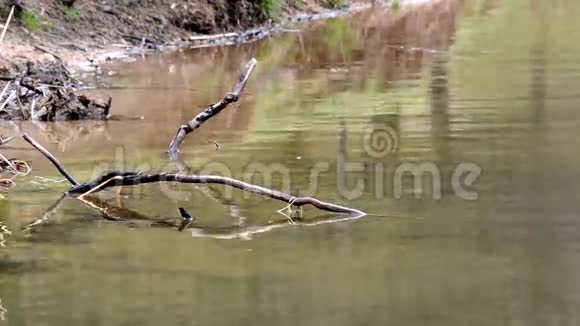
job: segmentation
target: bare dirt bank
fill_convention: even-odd
[[[163,0],[106,0],[100,1],[78,0],[70,7],[66,7],[61,0],[0,0],[2,19],[5,20],[12,5],[16,4],[17,9],[16,16],[12,21],[4,42],[0,60],[0,73],[8,71],[23,71],[28,61],[43,65],[64,63],[69,69],[88,68],[90,63],[104,60],[108,57],[120,57],[138,48],[146,49],[186,45],[192,36],[229,32],[238,32],[268,23],[271,13],[266,12],[261,3],[269,3],[275,1],[253,0],[207,0],[185,1]],[[282,18],[301,12],[315,13],[324,11],[323,0],[297,0],[290,3],[283,1],[276,10],[276,16]]]
[[[4,20],[2,28],[8,26],[0,54],[0,74],[2,93],[0,97],[0,119],[11,120],[30,119],[48,121],[54,120],[107,119],[111,101],[92,100],[75,94],[75,89],[80,86],[74,75],[82,70],[97,71],[98,66],[105,61],[126,58],[132,54],[181,47],[193,42],[208,43],[217,40],[191,37],[213,33],[240,31],[268,23],[273,14],[273,8],[263,6],[274,1],[226,0],[205,0],[187,1],[159,0],[103,0],[99,1],[81,0],[0,0],[0,14]],[[293,6],[281,1],[276,14],[282,18],[299,11],[313,12],[322,10],[321,1],[293,1]],[[13,18],[8,24],[6,18],[12,10]]]
[[[395,6],[431,1],[427,0],[395,0],[391,1],[367,0],[221,0],[191,0],[187,1],[161,0],[0,0],[0,14],[5,18],[12,7],[16,8],[15,18],[10,23],[0,51],[0,85],[8,91],[1,95],[0,119],[68,120],[75,119],[105,119],[109,113],[110,101],[94,100],[75,96],[74,91],[80,84],[73,76],[82,71],[98,71],[99,64],[111,60],[130,59],[132,55],[161,50],[169,50],[181,47],[222,45],[249,42],[292,27],[296,23],[339,16],[369,8],[373,5],[382,6]]]

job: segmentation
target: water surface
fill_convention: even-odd
[[[189,136],[182,147],[182,162],[195,172],[219,173],[357,208],[370,214],[352,221],[309,208],[295,226],[277,212],[285,204],[214,186],[209,189],[183,185],[152,185],[101,193],[100,199],[125,218],[129,209],[142,218],[128,222],[109,222],[100,211],[66,197],[37,226],[22,228],[45,214],[68,187],[50,165],[22,141],[4,145],[3,154],[31,161],[33,176],[16,178],[17,187],[0,202],[0,221],[10,232],[0,253],[0,318],[8,325],[131,325],[259,325],[577,325],[580,320],[580,237],[578,176],[580,158],[574,149],[580,144],[580,53],[578,19],[580,4],[575,1],[465,1],[442,1],[415,11],[388,15],[378,12],[318,23],[302,33],[288,33],[250,45],[186,50],[140,58],[134,63],[102,67],[118,74],[90,81],[105,87],[91,93],[113,96],[113,112],[123,118],[107,122],[2,124],[2,134],[9,135],[22,127],[56,154],[78,179],[87,181],[106,170],[175,171],[178,167],[167,159],[166,149],[178,126],[224,95],[234,85],[240,68],[253,56],[260,62],[241,100]],[[482,169],[478,179],[464,189],[478,197],[468,199],[453,186],[453,174],[462,163]],[[151,221],[176,220],[181,205],[196,216],[195,229],[179,232],[173,228],[157,227]],[[397,172],[407,162],[437,168],[417,188],[408,174],[398,182]],[[385,149],[368,142],[378,135],[388,135]],[[251,173],[268,168],[282,173]]]

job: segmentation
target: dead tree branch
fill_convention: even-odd
[[[242,93],[257,62],[253,57],[246,65],[233,91],[227,94],[219,101],[203,111],[186,124],[181,126],[171,142],[169,146],[169,152],[171,157],[173,158],[177,156],[181,145],[185,137],[203,124],[207,120],[218,114],[230,104],[238,101]]]
[[[98,192],[111,187],[126,186],[133,186],[141,184],[161,182],[172,182],[202,184],[221,184],[230,186],[239,189],[282,201],[297,207],[307,205],[311,205],[322,210],[333,212],[352,214],[365,214],[360,211],[346,207],[329,203],[310,197],[295,197],[285,193],[230,178],[210,175],[190,175],[166,173],[150,173],[118,172],[108,173],[90,182],[76,186],[70,189],[67,194],[71,196],[84,196],[93,193]]]
[[[306,205],[311,205],[322,210],[341,213],[360,215],[365,213],[358,210],[326,202],[310,197],[297,197],[278,191],[255,185],[234,179],[225,177],[209,175],[194,175],[163,173],[151,173],[121,172],[117,171],[107,173],[92,181],[81,184],[77,181],[72,176],[56,158],[49,152],[28,135],[24,133],[23,138],[43,154],[46,158],[50,160],[57,169],[73,186],[67,191],[67,195],[74,197],[83,197],[93,193],[101,191],[108,188],[122,186],[132,186],[143,184],[161,182],[172,182],[202,184],[222,184],[261,195],[267,197],[285,202],[294,206],[300,207]]]

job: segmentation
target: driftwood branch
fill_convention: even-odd
[[[113,187],[124,186],[133,186],[141,184],[161,182],[172,182],[202,184],[221,184],[282,201],[297,207],[307,205],[311,205],[322,210],[333,212],[357,215],[364,215],[364,213],[358,210],[322,201],[312,197],[297,197],[278,191],[244,182],[239,180],[225,177],[209,175],[195,175],[164,173],[151,173],[121,172],[117,171],[107,173],[92,181],[81,184],[77,181],[51,153],[33,139],[27,134],[23,134],[23,138],[52,162],[56,169],[74,186],[67,191],[68,195],[74,197],[81,197]]]
[[[67,194],[71,196],[82,196],[101,191],[108,188],[122,186],[133,186],[141,184],[160,182],[172,182],[202,184],[221,184],[230,186],[239,189],[282,201],[297,207],[307,205],[311,205],[322,210],[333,212],[352,214],[364,214],[363,212],[350,208],[325,202],[311,197],[295,197],[285,193],[234,179],[225,177],[209,175],[190,175],[166,173],[147,173],[125,172],[110,172],[90,182],[76,186],[68,190]]]
[[[181,126],[171,142],[169,146],[169,152],[171,157],[173,158],[178,155],[179,149],[185,137],[203,124],[207,120],[218,114],[230,104],[238,101],[242,93],[257,62],[253,57],[246,65],[233,91],[227,94],[219,101],[203,111],[186,124]]]

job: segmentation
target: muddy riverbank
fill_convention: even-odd
[[[390,2],[386,1],[367,1],[337,2],[308,0],[287,2],[281,2],[274,8],[264,8],[263,2],[240,1],[199,1],[176,4],[170,1],[143,2],[127,1],[73,1],[73,5],[68,7],[58,1],[11,1],[3,1],[1,13],[6,17],[11,7],[15,8],[14,19],[9,23],[0,55],[0,73],[5,91],[0,97],[0,119],[14,120],[29,119],[46,121],[88,119],[106,119],[109,113],[110,99],[98,100],[78,96],[73,92],[83,84],[77,78],[111,73],[100,68],[106,62],[123,60],[132,61],[135,57],[155,51],[169,51],[183,48],[230,45],[251,42],[282,32],[297,32],[304,23],[356,13],[373,7],[388,8],[399,10],[403,6],[425,2],[416,0]]]
[[[161,50],[192,45],[216,44],[215,34],[225,33],[229,36],[236,34],[237,38],[228,37],[229,41],[240,42],[257,37],[259,33],[272,28],[278,22],[288,22],[292,16],[301,20],[310,20],[316,18],[316,14],[339,10],[346,11],[362,2],[354,2],[348,7],[328,9],[327,1],[320,0],[282,1],[273,8],[265,7],[262,1],[239,0],[235,1],[194,1],[176,2],[167,0],[159,1],[74,1],[73,6],[68,7],[56,0],[29,1],[25,0],[3,0],[0,6],[4,24],[12,4],[16,3],[16,11],[4,41],[0,61],[1,72],[23,71],[28,62],[45,65],[62,63],[71,71],[93,69],[99,64],[110,59],[120,59],[154,49]]]

